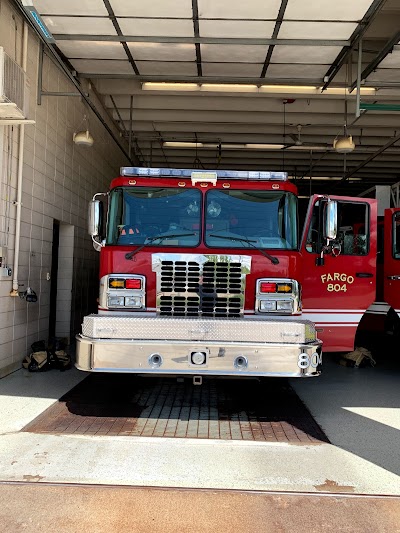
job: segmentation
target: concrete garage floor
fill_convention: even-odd
[[[365,461],[371,475],[381,475],[393,474],[397,476],[397,481],[393,488],[398,493],[400,469],[400,364],[390,363],[378,365],[374,368],[370,367],[355,369],[346,368],[334,362],[325,355],[324,373],[317,379],[310,381],[292,380],[291,385],[306,405],[333,445]],[[376,470],[372,466],[381,468]]]
[[[267,491],[331,492],[340,493],[400,495],[400,397],[399,392],[400,370],[382,367],[353,370],[325,361],[324,375],[318,379],[299,381],[293,380],[292,385],[326,433],[332,444],[309,445],[279,443],[136,437],[78,436],[63,436],[23,433],[19,431],[83,378],[84,374],[73,369],[64,373],[53,371],[43,374],[32,374],[21,370],[0,381],[0,481],[29,481],[59,483],[75,483],[187,488],[201,488]]]

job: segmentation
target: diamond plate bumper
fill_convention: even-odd
[[[307,320],[293,319],[271,319],[256,317],[237,319],[200,319],[145,317],[107,316],[91,315],[84,318],[83,334],[77,336],[77,368],[87,371],[144,373],[161,374],[268,376],[302,377],[319,375],[321,363],[321,341],[315,338],[315,329],[313,324]],[[193,363],[192,354],[201,351],[204,355],[204,362],[197,365]]]

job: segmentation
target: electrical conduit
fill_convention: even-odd
[[[12,289],[9,295],[14,297],[18,296],[18,287],[19,289],[18,274],[20,243],[21,220],[22,200],[22,190],[23,168],[24,142],[24,137],[25,125],[21,124],[19,128],[18,165],[17,176],[17,198],[15,202],[16,208],[16,226],[14,250],[13,275]],[[27,56],[28,34],[28,27],[25,21],[23,27],[23,38],[22,61],[22,67],[25,73],[27,68]]]

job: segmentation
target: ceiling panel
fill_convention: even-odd
[[[191,0],[150,0],[109,0],[116,16],[141,17],[163,17],[192,18],[192,4]]]
[[[400,5],[398,1],[399,0],[386,0],[385,4],[383,6],[382,11],[385,12],[397,13],[400,12]]]
[[[206,18],[241,19],[276,19],[278,15],[279,9],[281,4],[281,0],[248,0],[245,2],[232,2],[232,0],[198,0],[199,18]]]
[[[322,39],[326,40],[333,39],[349,39],[357,25],[356,23],[343,22],[308,22],[300,21],[296,22],[292,21],[284,21],[281,26],[278,36],[278,38],[295,39]]]
[[[358,0],[354,1],[344,0],[289,0],[285,13],[284,19],[305,20],[325,20],[348,21],[360,21],[374,0]]]
[[[181,19],[179,20],[157,19],[146,19],[118,18],[118,22],[124,35],[149,36],[185,37],[194,37],[193,21]]]
[[[330,65],[314,65],[292,64],[270,64],[267,71],[267,78],[302,79],[322,79]]]
[[[274,48],[271,60],[272,63],[304,63],[313,64],[332,63],[343,48],[334,46],[322,46],[318,47],[314,46],[298,46],[278,45]]]
[[[393,52],[388,54],[384,60],[380,63],[379,67],[382,68],[400,68],[400,45],[399,47],[398,45],[394,47]]]
[[[192,62],[175,62],[139,61],[135,61],[136,64],[139,70],[142,75],[150,76],[163,75],[167,76],[169,75],[173,76],[176,75],[197,76],[197,68],[196,63]]]
[[[378,69],[372,73],[367,77],[368,81],[387,82],[399,82],[400,76],[400,69],[391,69],[385,68],[387,69]]]
[[[262,69],[262,64],[257,64],[227,63],[205,63],[203,62],[202,66],[203,76],[213,76],[246,77],[260,77]]]
[[[221,20],[199,20],[199,31],[201,37],[248,38],[271,38],[273,30],[274,30],[275,22],[254,21],[235,21],[231,20],[227,21]]]
[[[240,45],[233,45],[201,44],[201,55],[203,61],[222,62],[244,62],[259,63],[264,62],[268,48],[267,46],[250,45],[246,46]]]
[[[34,5],[38,12],[42,14],[67,15],[82,15],[103,16],[107,16],[108,14],[104,4],[103,0],[67,0],[69,2],[49,0],[35,0]]]
[[[112,23],[108,18],[78,17],[74,17],[44,16],[43,19],[49,30],[54,34],[60,33],[63,34],[79,34],[98,35],[102,34],[107,35],[115,35],[116,33],[115,29]]]
[[[127,43],[135,60],[147,60],[174,61],[195,61],[196,59],[195,44],[182,44],[160,43]]]
[[[118,42],[90,41],[59,41],[58,46],[65,56],[69,58],[83,58],[106,59],[126,59],[127,57],[122,45]]]
[[[110,61],[104,60],[74,59],[70,61],[74,67],[77,71],[81,73],[100,74],[133,74],[134,72],[131,65],[130,65],[129,61]]]

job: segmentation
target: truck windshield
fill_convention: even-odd
[[[252,190],[213,190],[206,193],[206,224],[205,241],[208,246],[215,247],[222,247],[246,248],[252,245],[260,248],[273,249],[286,249],[290,250],[297,249],[297,198],[291,193],[283,192]],[[220,237],[226,237],[226,243]],[[246,244],[246,239],[252,242]]]
[[[145,187],[127,188],[122,187],[115,189],[111,192],[106,244],[115,245],[138,245],[152,242],[150,246],[182,246],[193,247],[199,245],[201,222],[201,194],[199,190],[193,189],[185,189]],[[158,240],[153,238],[159,236]]]

